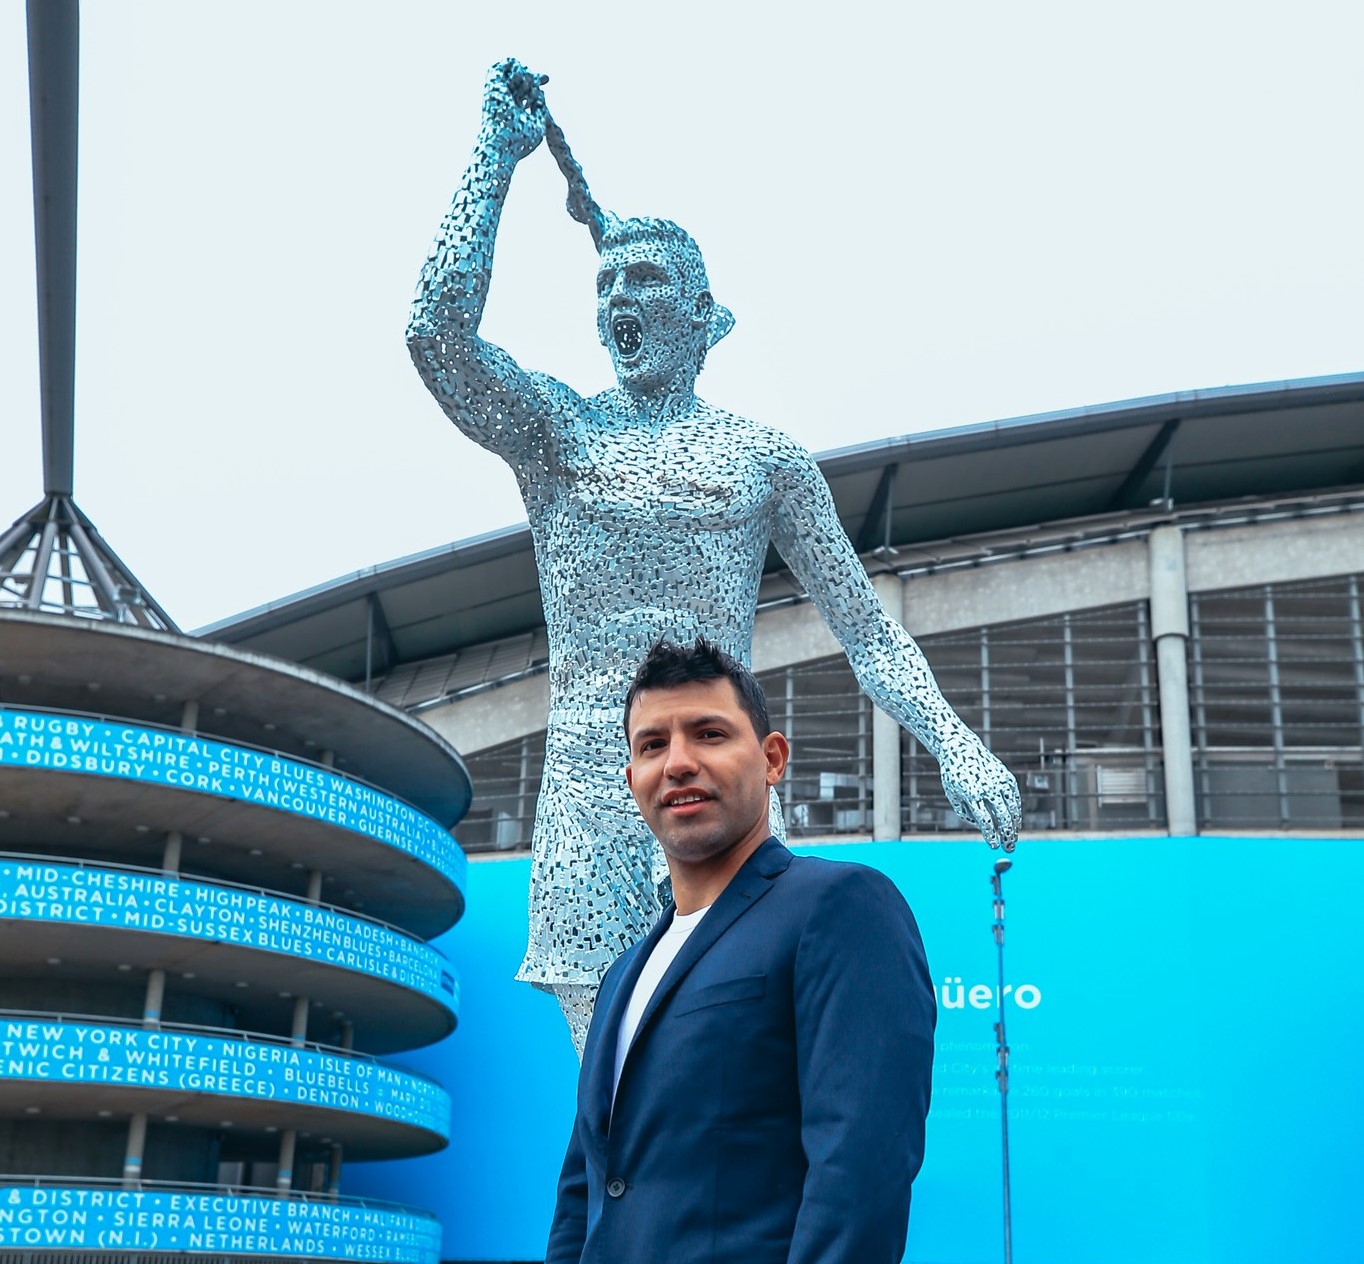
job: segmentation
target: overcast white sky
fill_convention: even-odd
[[[546,95],[603,206],[678,219],[702,243],[715,292],[739,323],[712,355],[699,389],[713,401],[783,427],[817,451],[905,433],[1172,391],[1364,369],[1363,4],[1348,2],[1015,3],[782,5],[703,0],[674,5],[310,0],[87,0],[83,7],[76,500],[180,625],[189,629],[363,567],[524,519],[510,473],[450,428],[412,370],[401,338],[416,274],[469,153],[487,65],[511,53],[551,76]],[[563,182],[543,148],[520,168],[503,224],[485,333],[521,360],[589,391],[609,384],[609,360],[595,341],[591,239],[563,210]],[[0,520],[21,514],[42,496],[24,5],[9,0],[0,18]]]

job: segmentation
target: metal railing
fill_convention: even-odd
[[[422,1081],[444,1091],[444,1086],[431,1076],[396,1063],[384,1061],[372,1054],[314,1041],[297,1041],[290,1037],[241,1029],[133,1017],[31,1010],[0,1007],[0,1022],[12,1020],[45,1023],[75,1023],[133,1028],[149,1032],[171,1031],[202,1035],[247,1043],[260,1043],[342,1057],[350,1061],[383,1067]]]
[[[401,928],[382,919],[320,900],[314,902],[299,894],[182,871],[114,862],[97,862],[62,854],[46,854],[0,851],[0,861],[9,860],[75,867],[87,870],[126,872],[170,881],[239,891],[272,899],[280,899],[303,908],[324,910],[351,920],[379,927],[429,950],[448,962],[448,958],[439,948]]]
[[[235,749],[247,750],[311,768],[349,783],[363,787],[394,802],[402,804],[421,816],[434,821],[428,813],[402,796],[359,776],[299,755],[233,738],[229,739],[201,729],[189,730],[132,717],[24,704],[0,703],[0,713],[36,713],[64,718],[86,719],[102,723],[124,725],[168,734],[186,739],[215,743]],[[207,791],[196,791],[218,797]]]
[[[258,1186],[242,1184],[149,1180],[136,1177],[117,1177],[113,1178],[0,1173],[0,1188],[85,1188],[114,1191],[181,1193],[204,1196],[259,1197],[275,1201],[337,1204],[365,1209],[393,1211],[436,1222],[438,1218],[425,1209],[382,1199],[321,1191],[281,1190],[275,1186]]]
[[[1209,747],[1195,751],[1195,789],[1199,826],[1208,830],[1282,827],[1299,830],[1343,830],[1364,827],[1364,758],[1359,747],[1291,748],[1277,751],[1260,747]]]

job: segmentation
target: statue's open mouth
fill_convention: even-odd
[[[622,313],[614,316],[611,322],[611,334],[620,353],[625,358],[632,357],[639,352],[642,346],[642,325],[636,316]]]

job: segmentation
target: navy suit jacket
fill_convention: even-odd
[[[545,1264],[899,1264],[904,1251],[912,1181],[920,1166],[930,1094],[936,1002],[917,926],[902,896],[885,876],[862,865],[799,857],[771,838],[750,857],[697,926],[655,990],[628,1051],[612,1108],[614,1055],[621,1016],[646,958],[671,921],[671,907],[647,937],[618,958],[603,981],[586,1043],[576,1117],[560,1180]]]

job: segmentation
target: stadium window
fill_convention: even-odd
[[[545,731],[541,731],[468,755],[465,761],[473,784],[474,796],[472,809],[455,828],[455,836],[467,853],[487,853],[529,848],[537,799],[545,759]]]
[[[1019,780],[1023,799],[1023,833],[1058,830],[1095,831],[1164,829],[1163,774],[1161,764],[1158,691],[1145,602],[922,637],[921,645],[948,700]],[[902,744],[902,827],[905,835],[969,830],[945,802],[935,760],[908,734]]]
[[[869,834],[872,829],[872,708],[843,656],[836,656],[759,674],[759,680],[767,694],[772,724],[792,742],[791,760],[780,791],[789,837],[821,837],[838,834]]]
[[[1198,818],[1202,829],[1242,828],[1351,829],[1364,825],[1364,769],[1361,765],[1361,730],[1364,726],[1364,631],[1361,627],[1361,592],[1364,576],[1350,576],[1195,594],[1191,599],[1190,686]]]

